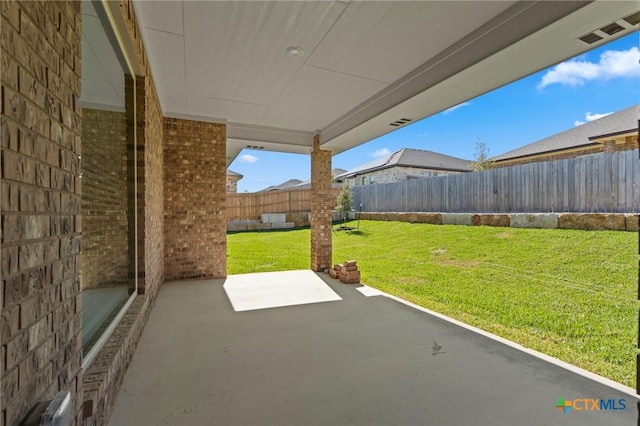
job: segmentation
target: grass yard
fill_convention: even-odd
[[[362,272],[362,281],[366,284],[501,336],[629,386],[635,387],[635,358],[637,335],[637,234],[629,232],[525,229],[414,224],[399,222],[361,221],[359,231],[333,233],[334,263],[355,258]],[[236,233],[228,235],[228,274],[309,268],[310,230]]]

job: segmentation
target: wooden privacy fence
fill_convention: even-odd
[[[290,190],[282,190],[259,193],[242,193],[238,194],[230,193],[227,194],[227,221],[260,220],[262,213],[302,213],[311,211],[311,189],[292,189]],[[333,189],[336,198],[341,188],[333,188]]]
[[[626,151],[585,155],[570,159],[548,161],[495,169],[487,171],[427,178],[396,183],[357,186],[353,188],[354,203],[357,211],[361,202],[363,212],[423,212],[498,213],[521,212],[527,213],[564,212],[639,213],[640,209],[638,190],[640,186],[639,153],[637,149]]]

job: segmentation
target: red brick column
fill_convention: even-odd
[[[336,202],[332,187],[331,164],[331,151],[320,150],[319,135],[315,135],[313,149],[311,156],[311,270],[316,271],[323,271],[331,267],[332,259],[332,212]]]

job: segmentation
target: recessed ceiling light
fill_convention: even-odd
[[[304,49],[300,47],[296,46],[291,46],[287,48],[286,51],[289,55],[296,57],[303,56],[304,54]]]

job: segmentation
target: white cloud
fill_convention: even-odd
[[[256,157],[252,155],[246,154],[239,156],[239,161],[242,163],[254,163],[258,161],[259,159]]]
[[[386,148],[381,148],[383,149],[380,149],[371,154],[370,155],[376,158],[379,158],[387,156],[392,153],[390,151],[390,150]]]
[[[574,126],[578,126],[587,123],[585,122],[590,122],[607,116],[611,114],[612,114],[612,112],[604,113],[595,113],[587,112],[585,115],[585,119],[586,121],[577,120],[574,122]]]
[[[607,116],[613,113],[614,112],[602,113],[601,114],[588,112],[585,115],[585,117],[588,122],[596,120]]]
[[[456,105],[448,109],[443,111],[443,114],[448,114],[462,107],[466,106],[471,105],[471,102],[463,102],[463,103]]]
[[[598,62],[595,63],[580,59],[575,59],[558,64],[546,73],[538,85],[539,89],[555,83],[573,86],[583,86],[587,81],[594,80],[607,80],[617,78],[636,78],[640,73],[640,50],[635,46],[625,51],[606,51],[601,54]]]

